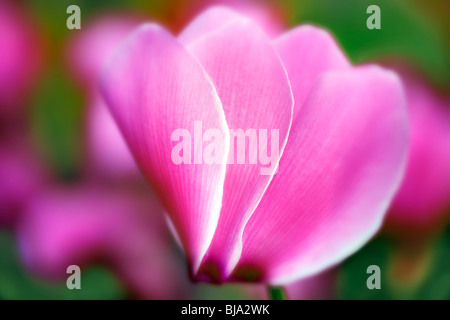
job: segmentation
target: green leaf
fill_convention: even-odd
[[[307,22],[322,26],[330,30],[336,37],[341,45],[353,61],[357,63],[393,55],[407,58],[418,65],[438,82],[450,81],[450,63],[446,53],[444,41],[445,35],[441,33],[433,21],[421,12],[409,0],[347,0],[343,1],[329,0],[290,0],[289,2],[295,12],[293,21],[294,25]],[[381,29],[369,30],[366,25],[367,18],[371,15],[365,12],[369,5],[379,5],[381,12]]]

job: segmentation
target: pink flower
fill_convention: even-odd
[[[250,20],[224,8],[213,8],[200,15],[176,38],[157,24],[145,24],[132,33],[111,58],[102,77],[102,90],[109,106],[138,164],[162,201],[187,258],[191,277],[195,280],[220,282],[227,281],[256,281],[273,284],[283,284],[315,274],[341,261],[357,250],[376,233],[402,177],[408,149],[408,122],[401,83],[395,74],[376,66],[352,67],[328,33],[313,26],[300,26],[272,41]],[[262,161],[252,164],[235,163],[234,142],[230,143],[231,129],[278,131],[279,148],[274,167]],[[221,148],[215,149],[213,163],[205,163],[194,149],[194,161],[202,164],[174,163],[170,154],[184,139],[173,141],[173,132],[195,132],[201,122],[200,138],[211,129],[226,139]],[[207,148],[212,141],[194,141],[194,147]],[[246,160],[255,150],[244,150]],[[261,169],[269,170],[269,174],[261,174]]]
[[[83,186],[83,188],[65,188],[59,185],[58,190],[46,190],[29,202],[27,208],[17,228],[20,250],[24,261],[30,270],[49,279],[67,279],[66,269],[69,265],[78,265],[83,270],[91,262],[104,262],[111,266],[120,278],[136,297],[147,299],[163,299],[183,297],[186,284],[177,267],[176,257],[170,254],[171,247],[168,235],[163,227],[164,221],[161,207],[156,198],[147,190],[146,195],[136,189],[128,194],[112,189],[99,188],[98,186]]]
[[[29,92],[30,86],[35,79],[39,68],[42,62],[42,46],[40,43],[41,39],[37,32],[37,29],[29,15],[27,15],[23,9],[11,1],[2,1],[0,4],[0,41],[2,48],[0,51],[0,109],[1,115],[8,118],[19,114],[25,98]]]
[[[388,218],[388,222],[391,227],[400,228],[407,230],[424,231],[432,229],[445,219],[446,209],[450,208],[450,101],[440,96],[421,79],[410,72],[402,72],[406,90],[411,130],[411,146],[409,151],[408,162],[405,177],[392,205]]]
[[[2,143],[0,149],[0,227],[5,226],[14,227],[20,219],[27,202],[34,196],[41,186],[45,178],[44,170],[37,156],[31,150],[31,146],[21,138],[14,138]]]

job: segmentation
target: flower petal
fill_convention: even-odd
[[[401,180],[406,159],[409,134],[407,116],[401,84],[394,74],[374,66],[366,66],[350,71],[328,73],[321,77],[310,93],[298,117],[293,124],[288,142],[277,173],[244,231],[244,246],[240,262],[234,273],[234,279],[251,278],[276,284],[282,284],[315,274],[339,262],[360,248],[379,228],[387,208]]]
[[[295,102],[293,118],[295,120],[306,98],[317,79],[323,72],[335,70],[343,70],[348,69],[351,65],[331,35],[325,30],[309,25],[303,25],[293,29],[277,38],[274,42],[275,47],[281,58],[286,68],[291,84]]]
[[[235,18],[221,28],[215,30],[187,45],[188,50],[197,57],[213,81],[222,102],[231,137],[230,150],[226,174],[221,214],[218,227],[207,256],[203,261],[206,273],[213,277],[212,281],[221,281],[228,277],[238,260],[241,249],[241,239],[244,226],[259,202],[275,171],[286,142],[291,122],[293,103],[292,94],[286,72],[270,41],[258,27],[245,18]],[[240,133],[243,138],[245,133],[249,133],[248,144],[239,138]],[[264,153],[270,156],[270,162],[260,155]],[[245,148],[239,148],[245,144]]]
[[[189,260],[191,272],[195,272],[211,240],[216,227],[220,211],[226,160],[228,153],[228,130],[220,101],[213,85],[207,75],[195,59],[165,30],[154,24],[146,24],[137,29],[114,55],[103,75],[102,88],[107,102],[141,169],[163,202],[178,233]],[[172,140],[174,131],[179,129],[194,133],[194,159],[198,155],[195,150],[202,147],[202,141],[198,141],[208,129],[218,130],[225,138],[223,152],[215,158],[221,164],[175,164],[172,158],[172,152],[177,143]],[[199,130],[194,131],[193,126],[197,120],[203,124]],[[179,143],[191,143],[191,136],[182,138]]]

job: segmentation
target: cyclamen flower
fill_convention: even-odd
[[[135,30],[112,56],[102,76],[102,90],[109,106],[138,164],[162,201],[172,225],[187,257],[191,277],[195,280],[219,282],[228,281],[255,281],[278,285],[315,274],[343,260],[361,247],[376,233],[402,177],[408,149],[408,120],[401,83],[395,74],[376,66],[353,67],[327,32],[312,26],[300,26],[272,41],[251,21],[227,9],[218,7],[208,10],[196,19],[176,38],[157,24],[145,24]],[[202,136],[211,128],[230,139],[230,129],[279,130],[279,165],[272,168],[269,175],[261,175],[262,164],[238,164],[228,158],[235,141],[226,140],[212,164],[174,164],[170,154],[178,142],[171,139],[173,131],[182,128],[192,132],[196,121],[202,123]],[[244,150],[247,160],[251,150]]]
[[[406,231],[429,231],[439,224],[446,216],[446,212],[450,207],[450,102],[436,93],[419,77],[408,72],[402,71],[408,105],[411,131],[411,146],[409,151],[408,162],[404,180],[393,202],[387,221],[390,226],[396,229],[400,228]]]
[[[35,79],[42,63],[42,51],[41,38],[32,20],[18,4],[11,1],[2,1],[0,4],[0,42],[2,46],[0,53],[0,114],[2,117],[9,118],[17,116],[23,106],[24,98],[29,92],[30,86]]]

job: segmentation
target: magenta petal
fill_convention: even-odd
[[[326,31],[317,27],[307,25],[303,25],[293,29],[277,38],[274,43],[276,49],[283,61],[290,79],[295,102],[293,118],[295,120],[306,98],[317,79],[321,74],[327,71],[336,71],[348,69],[351,65],[331,35]]]
[[[123,134],[140,167],[165,205],[189,259],[191,271],[195,272],[212,238],[219,217],[225,172],[225,165],[228,152],[228,130],[220,101],[213,85],[200,65],[177,41],[173,36],[159,26],[152,24],[145,24],[137,29],[114,55],[102,77],[102,87],[104,95]],[[201,138],[208,129],[214,129],[224,136],[224,147],[215,159],[221,164],[176,164],[172,159],[172,150],[182,142],[172,141],[174,130],[185,130],[195,136],[197,130]],[[195,149],[201,146],[203,142],[193,141],[194,162],[198,155]],[[194,122],[200,122],[202,126],[194,131]],[[186,143],[191,144],[191,138],[187,139]]]
[[[238,260],[241,249],[241,239],[244,226],[259,202],[275,171],[286,142],[291,122],[293,102],[290,86],[285,70],[270,41],[258,27],[248,20],[241,18],[235,18],[224,26],[205,35],[201,38],[187,45],[188,50],[197,57],[213,81],[222,102],[228,126],[232,130],[243,130],[242,134],[248,130],[254,133],[255,140],[248,144],[244,150],[239,150],[238,138],[233,139],[234,135],[231,130],[230,154],[227,165],[221,214],[218,227],[206,257],[203,262],[207,272],[217,281],[222,281],[227,277]],[[268,148],[267,154],[272,156],[270,163],[263,163],[260,153],[264,153],[263,146]],[[261,138],[265,131],[266,141]],[[273,146],[275,151],[271,152]]]
[[[341,261],[357,250],[372,237],[381,225],[385,212],[401,180],[406,160],[409,136],[407,115],[401,83],[393,73],[374,66],[368,66],[345,72],[330,72],[324,75],[313,88],[292,127],[290,136],[278,171],[245,229],[242,257],[233,276],[239,279],[252,278],[275,284],[282,284],[315,274]]]

